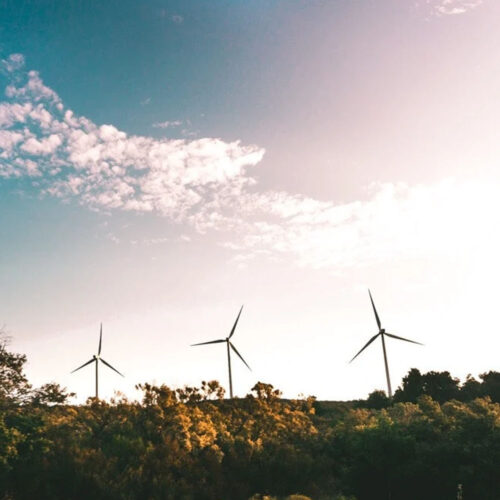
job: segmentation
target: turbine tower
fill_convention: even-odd
[[[95,398],[98,399],[99,395],[98,387],[98,383],[99,379],[98,374],[99,361],[100,361],[114,371],[123,377],[125,376],[121,373],[110,364],[100,357],[102,345],[102,322],[100,328],[100,335],[99,342],[98,351],[97,355],[93,355],[91,359],[82,365],[71,372],[71,374],[90,364],[95,362]]]
[[[231,348],[247,367],[251,372],[251,368],[249,366],[235,347],[230,340],[234,333],[242,311],[243,306],[241,306],[239,313],[228,337],[222,339],[205,342],[194,344],[191,346],[195,346],[211,344],[226,343],[227,351],[228,364],[229,380],[230,398],[233,399],[232,373],[231,368]]]
[[[371,302],[379,330],[379,332],[371,338],[359,352],[351,359],[350,363],[373,342],[380,336],[381,338],[384,358],[385,368],[388,390],[388,394],[389,398],[392,398],[392,391],[390,379],[388,363],[385,342],[385,336],[396,339],[420,345],[424,345],[420,343],[412,340],[403,338],[387,332],[382,327],[370,290],[368,290]]]

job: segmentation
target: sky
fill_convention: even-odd
[[[234,393],[243,397],[258,380],[271,383],[290,398],[302,394],[337,400],[360,398],[386,386],[381,344],[377,340],[350,365],[349,361],[378,330],[367,293],[370,287],[384,327],[391,333],[423,343],[422,347],[388,338],[387,347],[394,389],[409,369],[446,370],[459,377],[500,369],[497,356],[500,346],[498,311],[500,199],[500,58],[499,3],[492,0],[327,0],[222,1],[110,0],[106,2],[5,0],[0,3],[0,321],[11,338],[11,349],[28,355],[27,374],[35,386],[53,380],[76,392],[80,403],[94,392],[94,373],[91,367],[69,374],[96,353],[101,321],[103,325],[103,358],[126,375],[123,379],[103,365],[99,393],[108,399],[118,392],[135,399],[137,382],[150,382],[178,387],[216,378],[227,388],[227,356],[223,345],[189,347],[194,343],[227,337],[242,303],[243,311],[233,340],[252,370],[233,355]]]

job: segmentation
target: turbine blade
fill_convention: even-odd
[[[99,359],[107,366],[123,377],[125,376],[121,373],[110,364],[103,359],[101,358]]]
[[[93,357],[92,359],[82,365],[74,370],[69,373],[73,373],[90,364],[96,360]]]
[[[242,305],[239,312],[235,322],[230,333],[228,338],[231,338],[233,335],[235,331],[235,329],[239,320],[243,307],[243,305]]]
[[[233,350],[237,355],[240,358],[250,371],[252,371],[250,367],[246,362],[241,355],[237,350],[234,345],[230,342],[229,343],[229,344]]]
[[[368,289],[371,302],[376,319],[379,330],[380,332],[381,328],[381,322],[378,315],[373,299],[371,293]]]
[[[422,343],[407,339],[396,335],[385,332],[385,335],[395,339],[401,340],[419,345],[424,345]]]
[[[102,324],[101,322],[100,329],[100,335],[99,344],[98,353],[100,356],[102,345]]]
[[[378,333],[372,337],[358,353],[348,362],[350,363],[357,357],[380,335],[380,333]]]
[[[194,346],[205,345],[212,344],[223,343],[227,341],[224,339],[219,339],[221,340],[216,340],[212,341],[204,342],[193,344],[190,346]]]

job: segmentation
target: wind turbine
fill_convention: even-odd
[[[95,398],[98,399],[98,371],[99,361],[100,361],[114,371],[123,377],[125,376],[117,370],[110,364],[100,357],[102,345],[102,322],[100,328],[100,335],[99,342],[98,351],[97,355],[93,355],[91,359],[82,365],[71,372],[71,374],[90,364],[95,362],[95,377],[96,375],[95,384]]]
[[[241,355],[237,350],[230,340],[234,333],[242,311],[243,306],[241,306],[239,313],[228,337],[224,339],[215,340],[206,342],[198,343],[190,346],[195,346],[211,344],[226,343],[227,349],[228,367],[229,375],[229,379],[230,397],[232,400],[233,396],[232,375],[231,368],[231,358],[230,354],[231,348],[247,367],[251,372],[251,369]]]
[[[420,343],[412,340],[403,338],[387,332],[381,326],[381,322],[378,315],[370,290],[368,290],[371,302],[379,330],[379,332],[371,338],[359,352],[351,359],[350,363],[363,351],[373,342],[380,336],[382,341],[383,353],[384,357],[385,369],[387,381],[388,391],[389,398],[392,398],[392,391],[390,379],[388,363],[385,342],[385,336],[396,339],[420,345],[424,345]]]

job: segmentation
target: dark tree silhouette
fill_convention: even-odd
[[[482,384],[478,381],[470,374],[468,374],[465,381],[462,385],[460,389],[460,400],[465,401],[471,401],[483,395],[483,389]]]
[[[448,371],[441,372],[431,371],[422,375],[418,369],[413,368],[409,372],[403,379],[402,387],[397,389],[394,399],[397,402],[416,402],[419,397],[423,395],[431,396],[435,400],[441,403],[452,399],[459,398],[460,391],[459,384],[459,379],[452,377]]]
[[[0,406],[5,406],[14,403],[19,403],[25,401],[29,395],[31,387],[24,373],[24,366],[27,360],[25,354],[18,354],[11,352],[8,348],[9,342],[4,329],[0,329]]]
[[[367,408],[374,409],[379,409],[386,408],[392,403],[385,392],[381,390],[377,390],[370,393],[366,401],[363,405]]]
[[[394,395],[394,401],[399,402],[416,402],[419,397],[424,394],[424,381],[422,375],[418,369],[412,368],[408,373],[402,380],[402,387],[397,389]]]

